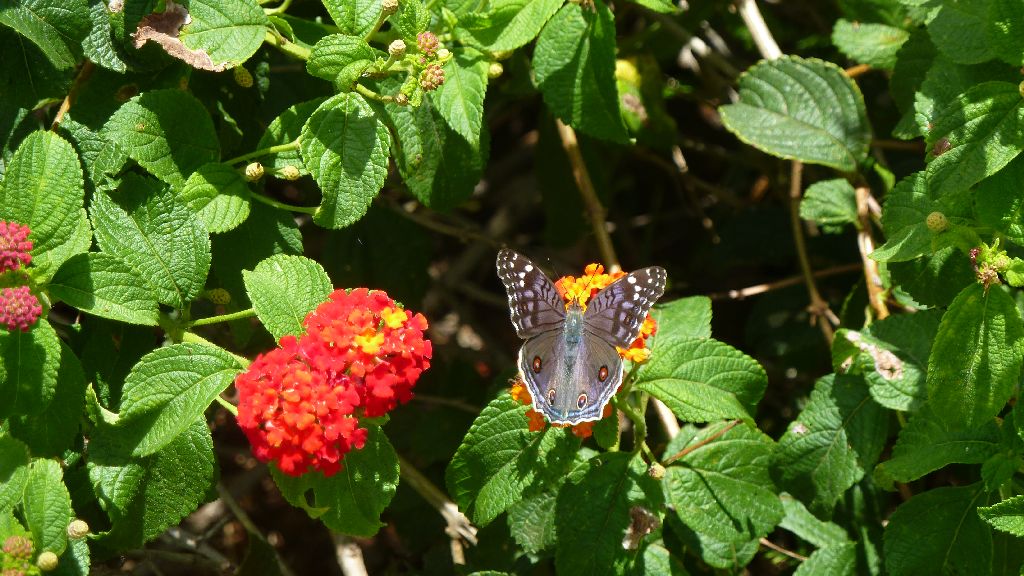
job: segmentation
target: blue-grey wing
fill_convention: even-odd
[[[519,366],[524,380],[533,399],[533,407],[551,422],[557,424],[577,424],[601,419],[605,407],[622,382],[622,361],[615,348],[598,338],[586,335],[576,345],[568,344],[562,332],[547,332],[526,341],[520,351]]]
[[[590,301],[584,314],[585,331],[599,337],[612,346],[626,347],[637,337],[643,322],[652,306],[661,296],[665,290],[667,275],[662,267],[648,267],[631,273],[619,279],[602,290]]]
[[[509,301],[511,319],[520,338],[526,339],[548,331],[560,329],[565,322],[565,304],[550,279],[527,258],[509,249],[503,249],[498,253],[496,265],[498,274],[506,289]]]

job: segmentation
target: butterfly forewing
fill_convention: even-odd
[[[667,275],[662,267],[649,267],[631,273],[608,286],[596,295],[588,305],[584,317],[586,331],[601,338],[613,346],[627,347],[637,336],[650,309],[663,293],[666,285]]]
[[[560,329],[564,325],[565,313],[564,304],[553,283],[527,258],[511,250],[504,249],[499,252],[497,259],[497,272],[506,289],[509,300],[511,319],[519,337],[526,339],[548,331]]]

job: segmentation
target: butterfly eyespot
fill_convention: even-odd
[[[584,393],[578,397],[577,402],[577,406],[580,411],[587,405],[587,399],[588,401],[587,395]]]
[[[535,373],[539,373],[542,368],[542,361],[539,356],[535,356],[532,362],[532,368]]]
[[[598,372],[598,378],[600,382],[604,382],[607,379],[608,375],[608,371],[607,366],[601,366]]]
[[[547,399],[549,403],[549,405],[554,405],[555,401],[555,394],[556,394],[554,389],[549,389],[547,396]]]

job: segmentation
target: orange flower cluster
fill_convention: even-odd
[[[606,275],[602,265],[595,263],[586,266],[584,274],[580,277],[568,276],[561,277],[554,283],[557,290],[564,300],[567,309],[572,302],[577,302],[585,309],[588,301],[606,287],[627,274],[621,271]],[[650,356],[650,351],[646,345],[647,338],[657,333],[657,323],[649,314],[641,326],[640,333],[628,348],[616,348],[623,359],[633,362],[645,362]],[[513,383],[510,392],[513,400],[532,407],[527,411],[528,425],[530,431],[541,431],[550,424],[542,414],[533,410],[531,395],[523,382],[517,378]],[[591,437],[593,425],[597,422],[584,422],[572,426],[573,433],[581,438]],[[612,412],[612,405],[605,406],[602,418],[608,417]],[[570,424],[558,425],[564,428]]]
[[[412,389],[422,372],[428,368],[432,352],[430,341],[422,336],[428,324],[422,314],[413,314],[401,308],[383,292],[359,288],[348,292],[337,290],[302,322],[307,332],[299,338],[288,336],[281,339],[280,347],[256,358],[246,372],[239,374],[235,383],[239,393],[238,421],[253,447],[255,456],[263,462],[274,461],[285,475],[298,476],[310,469],[319,470],[329,477],[341,470],[343,456],[352,449],[362,449],[368,432],[360,426],[360,418],[381,416],[412,397]]]

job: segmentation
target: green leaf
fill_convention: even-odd
[[[329,228],[342,228],[359,220],[365,213],[373,199],[382,187],[387,173],[390,136],[384,124],[360,95],[352,93],[341,93],[323,102],[311,116],[302,129],[301,154],[307,168],[321,188],[324,199],[314,215],[314,222]]]
[[[884,446],[888,430],[888,414],[872,401],[863,378],[837,374],[826,376],[818,380],[805,408],[780,439],[775,453],[776,479],[779,485],[805,502],[815,512],[831,510],[843,493],[863,477],[865,470],[874,466]]]
[[[1024,7],[1018,2],[1011,0],[988,0],[988,15],[985,19],[988,42],[996,56],[1013,66],[1020,67],[1024,62]]]
[[[89,13],[91,25],[89,33],[82,43],[84,54],[90,61],[106,69],[121,73],[126,73],[127,65],[115,47],[112,38],[111,13],[105,1],[99,0],[90,0]]]
[[[999,429],[993,419],[974,429],[959,430],[949,426],[937,417],[929,406],[925,405],[920,411],[913,415],[900,433],[889,460],[879,464],[875,471],[875,478],[883,487],[891,488],[893,481],[907,483],[951,464],[981,464],[999,450]]]
[[[28,448],[21,442],[9,435],[0,433],[0,515],[9,513],[22,499],[25,485],[28,479],[29,463],[30,456]]]
[[[778,526],[794,533],[802,539],[820,548],[833,547],[839,546],[850,541],[847,532],[837,524],[819,519],[806,509],[803,503],[788,494],[783,494],[779,497],[786,515],[781,519]]]
[[[614,16],[604,2],[596,0],[593,9],[584,9],[578,4],[566,3],[545,25],[539,36],[533,58],[533,69],[545,103],[555,116],[582,133],[599,138],[621,143],[626,141],[626,131],[621,118],[619,97],[614,77],[615,65],[615,29]]]
[[[563,576],[628,573],[628,568],[636,559],[639,551],[624,549],[625,538],[631,537],[634,508],[639,508],[658,519],[663,514],[664,498],[660,484],[647,475],[646,466],[639,455],[620,452],[608,452],[592,458],[572,473],[558,493],[555,509],[555,520],[558,545],[555,556],[556,573]]]
[[[180,40],[189,50],[205,52],[213,63],[218,65],[226,63],[233,67],[241,64],[250,58],[261,46],[265,38],[269,22],[262,8],[253,0],[188,0],[189,23],[181,29]]]
[[[487,137],[481,138],[478,146],[453,130],[439,113],[432,101],[428,99],[418,107],[388,107],[387,112],[394,128],[397,144],[394,150],[395,161],[402,178],[409,189],[423,204],[436,210],[444,210],[453,208],[469,198],[481,178],[486,157]]]
[[[937,251],[956,242],[953,231],[935,232],[927,227],[927,218],[933,212],[940,212],[945,216],[951,227],[971,225],[971,197],[963,193],[955,193],[939,196],[929,187],[924,173],[917,172],[899,181],[886,197],[881,224],[889,237],[887,242],[870,254],[873,259],[884,262],[900,262],[914,259],[921,255]]]
[[[871,136],[862,95],[855,83],[833,64],[814,59],[785,57],[775,60],[763,61],[747,70],[740,78],[740,101],[719,108],[724,125],[741,140],[769,154],[779,157],[828,166],[844,172],[853,172],[866,157]]]
[[[32,415],[41,413],[47,408],[54,395],[61,353],[60,343],[55,331],[46,320],[41,319],[26,332],[0,330],[0,398],[5,399],[0,404],[0,417],[5,418],[12,415]]]
[[[31,228],[29,239],[32,243],[32,267],[44,270],[46,275],[51,275],[72,255],[87,251],[91,242],[91,233],[83,206],[84,200],[83,176],[76,152],[68,142],[53,132],[36,131],[30,134],[22,142],[7,165],[4,179],[0,184],[0,219],[19,222]]]
[[[63,472],[59,463],[54,460],[39,459],[32,462],[29,467],[23,502],[24,517],[32,536],[37,551],[51,551],[60,557],[67,545],[67,528],[72,519],[71,499],[63,480]]]
[[[304,333],[303,319],[319,305],[327,300],[333,289],[330,280],[318,262],[300,256],[274,255],[260,262],[253,271],[243,271],[243,278],[247,292],[258,317],[276,341],[286,335],[298,336]]]
[[[324,0],[323,3],[335,24],[340,28],[342,33],[364,38],[373,28],[376,23],[381,11],[379,0]]]
[[[61,342],[60,364],[56,379],[56,386],[53,398],[46,410],[39,414],[31,416],[21,416],[10,421],[11,434],[24,441],[34,455],[48,457],[60,457],[72,444],[79,431],[84,407],[85,391],[87,384],[81,363],[70,348]],[[0,495],[0,510],[3,510],[2,499]],[[0,479],[5,475],[0,471]]]
[[[220,233],[229,231],[240,225],[249,215],[251,194],[248,184],[241,174],[230,166],[219,163],[210,163],[202,166],[189,177],[178,196],[178,201],[200,217],[207,231],[214,233]]]
[[[719,419],[739,418],[750,420],[767,384],[767,377],[762,367],[755,361],[741,352],[717,340],[677,338],[670,332],[661,336],[648,362],[642,364],[637,375],[636,389],[650,393],[665,403],[681,420],[693,422],[707,422]]]
[[[1008,454],[1004,452],[998,452],[990,457],[983,463],[981,471],[981,476],[986,489],[993,492],[1005,485],[1024,464],[1024,459],[1018,454]]]
[[[817,182],[808,187],[800,204],[800,215],[803,219],[813,221],[825,227],[827,232],[831,229],[836,231],[846,224],[857,224],[858,220],[855,191],[846,179],[833,179]]]
[[[648,576],[690,576],[685,567],[684,561],[681,557],[682,550],[677,550],[676,556],[666,548],[662,542],[648,544],[645,548],[638,567],[638,572]],[[644,5],[655,0],[639,0],[639,4]]]
[[[453,500],[480,526],[486,525],[524,497],[540,491],[563,476],[571,464],[580,442],[567,429],[550,427],[541,432],[528,431],[525,414],[528,409],[511,398],[508,394],[502,393],[488,404],[476,419],[455,454],[446,472],[446,483]]]
[[[390,16],[388,21],[391,26],[408,45],[416,45],[417,34],[428,29],[431,19],[431,13],[423,1],[404,1],[399,3],[398,12]]]
[[[978,515],[993,527],[1004,532],[1020,537],[1024,537],[1024,495],[1018,495],[1003,500],[992,506],[978,508]]]
[[[220,149],[216,131],[209,114],[200,102],[189,93],[175,89],[150,91],[136,96],[124,104],[112,115],[103,128],[103,135],[149,172],[176,189],[181,189],[190,174],[204,164],[219,160]]]
[[[832,34],[832,42],[839,50],[856,62],[887,70],[892,70],[897,61],[897,53],[909,37],[909,33],[905,30],[884,24],[853,22],[844,19],[840,19],[835,22]]]
[[[699,430],[691,425],[679,432],[683,438],[674,447],[700,446],[667,468],[663,483],[668,506],[673,512],[670,517],[671,525],[688,547],[698,553],[703,561],[717,568],[741,569],[752,559],[758,548],[758,539],[767,535],[784,517],[784,509],[775,493],[769,471],[774,445],[771,439],[752,426],[741,424],[718,436],[730,423],[718,422]]]
[[[133,368],[125,380],[117,429],[124,442],[132,446],[131,455],[146,456],[161,450],[181,434],[202,415],[216,397],[228,387],[242,368],[230,353],[209,345],[183,343],[157,349],[143,357]]]
[[[967,486],[938,488],[918,494],[900,506],[891,516],[884,535],[885,566],[889,574],[896,576],[926,574],[969,574],[981,576],[989,573],[992,557],[992,536],[989,529],[977,515],[978,504],[985,504],[985,493],[981,483]]]
[[[997,172],[1017,156],[1024,147],[1024,104],[1016,83],[992,81],[972,86],[954,100],[950,106],[938,110],[931,131],[926,133],[926,144],[931,151],[940,139],[950,145],[940,156],[932,156],[926,171],[929,187],[940,195],[962,191]]]
[[[188,423],[185,431],[162,449],[147,458],[125,460],[115,447],[114,454],[94,453],[103,447],[90,443],[90,477],[98,496],[113,524],[109,532],[97,540],[108,549],[129,549],[141,547],[143,543],[154,538],[192,512],[204,501],[217,473],[212,441],[205,417]]]
[[[72,69],[57,69],[38,47],[10,28],[0,26],[0,51],[5,57],[5,65],[0,67],[0,101],[24,108],[34,109],[46,103],[48,99],[62,98],[71,85]]]
[[[941,8],[930,21],[927,28],[933,42],[942,54],[954,62],[965,64],[975,64],[987,61],[996,56],[986,34],[986,19],[989,0],[958,0],[941,2]]]
[[[399,463],[397,455],[387,438],[377,426],[369,426],[366,443],[363,448],[350,451],[344,456],[342,470],[330,478],[325,478],[321,472],[308,473],[298,477],[290,477],[280,472],[275,465],[271,467],[272,474],[282,494],[289,502],[306,510],[311,517],[319,519],[331,530],[355,536],[369,537],[374,535],[383,524],[379,518],[381,513],[388,505],[395,493],[399,479]]]
[[[81,43],[85,36],[89,27],[89,10],[85,0],[10,0],[0,11],[0,24],[8,26],[37,45],[56,68],[69,68],[75,65],[77,57],[81,55]]]
[[[918,129],[918,135],[926,135],[932,130],[934,120],[940,111],[950,109],[960,96],[973,86],[990,81],[1002,81],[1016,84],[1019,80],[1019,72],[1015,69],[998,62],[970,65],[957,64],[939,53],[927,67],[924,80],[913,94],[914,119]]]
[[[154,288],[159,302],[178,308],[197,298],[203,289],[210,264],[210,242],[208,234],[197,216],[176,201],[173,192],[153,180],[132,174],[125,174],[116,202],[106,193],[97,191],[90,207],[97,242],[102,250],[117,257]]]
[[[369,46],[362,38],[340,34],[325,36],[314,46],[306,63],[307,72],[312,75],[332,82],[341,92],[353,91],[356,82],[366,69],[373,65],[378,56],[378,52]]]
[[[488,79],[487,74],[489,63],[480,52],[470,48],[454,50],[454,57],[445,64],[445,80],[441,87],[436,91],[431,99],[437,110],[453,130],[459,134],[474,148],[479,146],[483,121],[483,105]]]
[[[531,497],[524,498],[513,504],[508,510],[508,521],[509,529],[516,541],[523,550],[531,554],[536,554],[555,545],[555,507],[557,492],[553,491],[547,491]]]
[[[679,299],[663,304],[658,304],[652,309],[652,314],[659,327],[659,331],[655,338],[653,346],[657,346],[659,336],[667,340],[710,338],[712,313],[711,302],[709,298],[701,296],[694,296]]]
[[[862,332],[840,330],[835,340],[845,339],[859,352],[854,359],[856,366],[867,381],[872,398],[881,405],[894,410],[915,411],[923,404],[927,397],[925,382],[928,359],[942,313],[938,309],[910,314],[894,315],[871,324]],[[842,359],[837,358],[837,363],[842,364]]]
[[[921,90],[922,84],[936,57],[937,51],[924,28],[912,30],[909,37],[899,50],[890,80],[890,91],[895,103],[904,116],[893,130],[893,135],[898,138],[909,139],[922,136],[921,126],[917,124],[914,108],[915,94]]]
[[[930,255],[926,255],[907,262],[894,262],[887,265],[893,283],[907,292],[920,304],[932,306],[948,306],[961,290],[977,281],[968,256],[956,248],[948,247]]]
[[[295,141],[300,137],[303,126],[312,114],[325,100],[315,99],[298,103],[287,108],[271,122],[257,145],[257,150],[290,143]],[[275,173],[287,166],[295,167],[302,175],[308,174],[297,147],[292,150],[262,156],[260,160],[266,169],[268,173]]]
[[[1019,184],[1024,178],[1024,157],[1018,156],[1003,168],[991,176],[979,182],[973,195],[978,220],[983,224],[991,227],[1004,235],[1006,239],[1020,245],[1024,245],[1024,195],[1019,194]]]
[[[48,287],[51,295],[82,311],[106,318],[136,324],[157,326],[159,314],[157,298],[149,284],[117,257],[104,253],[89,252],[74,256],[62,265],[51,281]]]
[[[477,25],[469,25],[460,31],[487,50],[491,52],[509,51],[524,46],[535,38],[549,19],[554,15],[563,4],[563,0],[497,0],[490,3],[490,11],[482,15]]]
[[[69,540],[66,551],[59,559],[59,563],[56,570],[48,573],[49,576],[89,576],[91,563],[90,552],[87,539]]]
[[[1012,394],[1020,376],[1024,338],[1024,329],[1020,312],[1009,294],[998,286],[988,291],[980,284],[974,284],[963,290],[952,303],[942,318],[929,358],[927,381],[929,402],[937,415],[953,428],[973,428],[984,424],[1001,411]]]
[[[857,573],[857,547],[855,543],[849,542],[841,544],[818,549],[809,556],[794,572],[794,576],[842,576],[847,575],[852,576]]]

